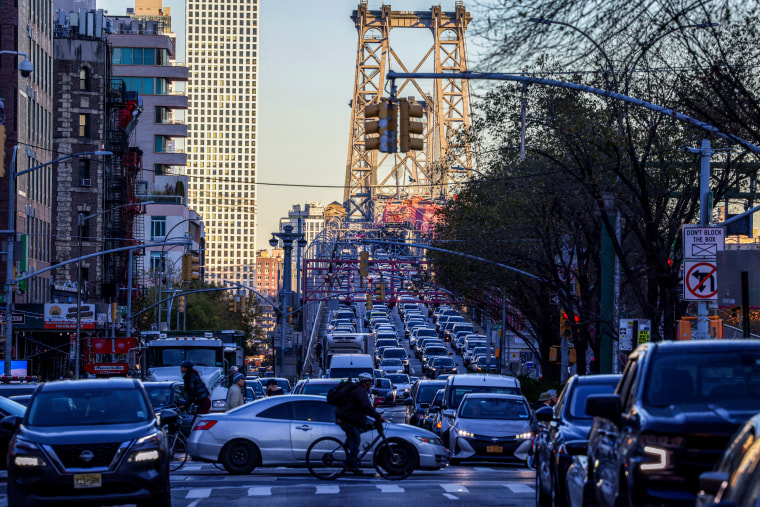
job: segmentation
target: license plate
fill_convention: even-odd
[[[486,447],[486,451],[489,453],[502,453],[503,451],[503,446],[497,445],[490,445]]]
[[[98,488],[102,486],[102,481],[100,473],[94,473],[90,474],[84,474],[74,475],[74,489],[94,488]]]

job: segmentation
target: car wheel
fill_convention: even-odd
[[[223,449],[220,456],[220,460],[226,471],[231,474],[236,475],[248,474],[259,464],[260,458],[259,453],[255,445],[248,441],[244,440],[235,440],[226,444]]]
[[[630,498],[625,474],[621,472],[619,475],[619,480],[618,493],[615,502],[615,507],[628,507],[632,505]]]
[[[535,465],[536,465],[535,480],[536,505],[543,506],[548,506],[552,505],[551,496],[544,491],[544,482],[542,479],[542,475],[546,473],[547,464],[537,458]]]

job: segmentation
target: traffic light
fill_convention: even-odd
[[[385,284],[386,283],[382,282],[378,285],[378,291],[381,302],[385,302]]]
[[[734,318],[739,318],[742,308],[741,306],[733,305],[732,304],[731,311],[731,317]]]
[[[228,299],[228,311],[231,313],[235,312],[235,301],[234,297],[230,296]]]
[[[4,124],[0,124],[0,178],[5,177],[5,166],[4,164],[5,156],[6,128]]]
[[[290,324],[293,322],[293,308],[291,307],[287,307],[287,323]]]
[[[371,296],[368,293],[367,301],[366,299],[365,307],[368,312],[372,310],[373,307],[372,302]]]
[[[359,273],[361,277],[368,277],[368,267],[369,253],[366,251],[362,251],[359,256]]]
[[[118,309],[117,303],[113,302],[112,304],[111,302],[111,322],[115,322],[117,317]]]
[[[374,150],[379,150],[385,153],[395,153],[396,135],[397,122],[396,115],[396,105],[387,98],[382,98],[379,102],[371,103],[366,105],[364,110],[365,120],[364,126],[365,134],[365,141],[364,143],[365,151]],[[367,120],[367,118],[377,118],[377,120]]]
[[[245,313],[246,303],[246,298],[244,295],[240,295],[242,296],[239,296],[238,308],[241,313]]]
[[[563,338],[568,339],[572,337],[572,331],[570,322],[569,318],[568,313],[563,311],[561,314],[560,325],[561,334]]]
[[[190,253],[185,253],[182,258],[182,277],[183,281],[187,281],[198,280],[200,277],[200,258]]]
[[[411,150],[418,151],[424,149],[424,142],[422,138],[413,137],[413,135],[421,135],[424,131],[424,124],[413,120],[417,118],[422,118],[424,113],[422,105],[414,102],[412,96],[407,99],[399,99],[399,111],[400,115],[399,124],[399,136],[400,152],[407,152]]]
[[[178,301],[178,311],[180,312],[184,312],[185,310],[185,297],[183,296],[179,296]]]

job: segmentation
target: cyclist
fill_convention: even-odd
[[[383,421],[387,421],[382,415],[375,411],[369,399],[369,393],[373,380],[373,376],[367,373],[358,374],[359,384],[353,384],[342,403],[336,407],[335,414],[338,425],[343,429],[346,435],[348,444],[347,472],[357,475],[363,474],[359,468],[358,455],[361,442],[361,433],[372,429],[374,424],[366,422],[368,417]]]
[[[197,405],[196,415],[200,415],[209,413],[211,406],[210,394],[194,365],[192,361],[184,360],[180,365],[180,369],[183,376],[184,386],[187,402],[183,405],[178,405],[181,410],[193,403]]]

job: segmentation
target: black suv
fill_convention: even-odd
[[[23,418],[9,416],[2,420],[2,428],[17,430],[8,445],[8,503],[11,507],[52,503],[75,505],[82,503],[113,504],[136,503],[140,506],[168,506],[171,502],[169,478],[169,459],[166,436],[159,423],[144,388],[138,379],[105,379],[52,382],[41,385],[35,392]],[[169,423],[178,416],[174,410],[163,410],[161,414],[162,423]]]
[[[640,346],[630,356],[615,394],[590,396],[587,401],[586,413],[595,417],[589,437],[587,495],[593,496],[599,505],[694,504],[699,488],[699,474],[712,469],[721,456],[735,431],[759,410],[760,386],[760,340],[704,340],[706,341],[652,343]]]

